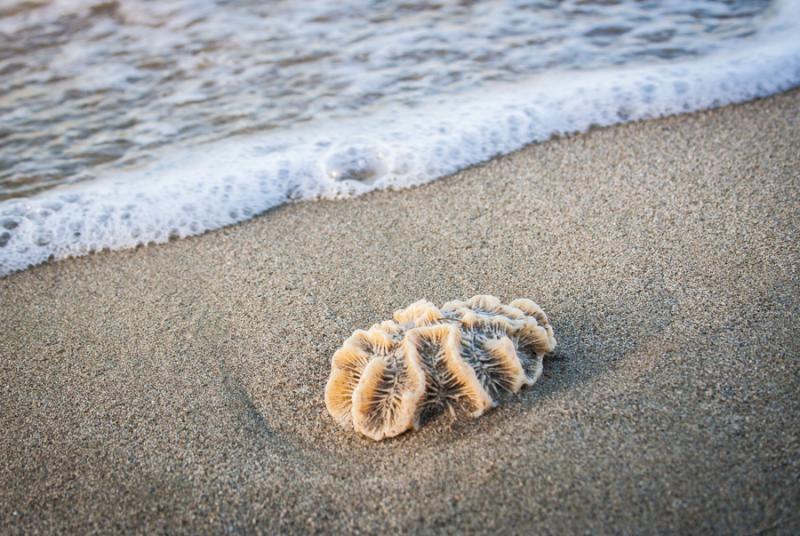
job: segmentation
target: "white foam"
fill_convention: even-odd
[[[594,125],[601,126],[736,103],[786,90],[800,83],[800,10],[797,2],[782,2],[772,23],[765,24],[757,36],[706,56],[676,62],[558,73],[550,72],[509,84],[488,85],[462,94],[429,98],[410,108],[396,103],[357,117],[314,121],[304,126],[172,152],[141,171],[128,172],[43,192],[35,197],[0,202],[0,274],[7,274],[42,262],[104,249],[119,249],[193,235],[239,222],[291,200],[357,195],[371,190],[418,185],[553,135],[583,131]]]

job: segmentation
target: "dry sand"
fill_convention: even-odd
[[[377,193],[351,200],[288,205],[242,225],[161,246],[101,254],[47,265],[0,280],[0,448],[0,522],[5,533],[110,531],[265,532],[576,533],[797,533],[800,529],[800,377],[798,319],[800,311],[800,91],[758,102],[699,114],[610,128],[534,146],[414,190]],[[550,314],[560,344],[537,386],[474,422],[442,418],[398,439],[374,443],[337,427],[324,409],[323,394],[331,355],[352,330],[389,317],[393,310],[423,297],[438,303],[479,293],[533,298]]]

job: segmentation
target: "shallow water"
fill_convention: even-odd
[[[395,188],[420,184],[552,135],[627,121],[706,108],[767,95],[800,84],[800,8],[797,1],[627,1],[386,3],[382,2],[262,2],[55,0],[13,3],[0,13],[0,201],[0,275],[47,260],[191,235],[240,221],[287,201],[358,194],[377,188]]]
[[[512,82],[549,69],[585,69],[650,61],[663,61],[708,53],[724,42],[752,35],[769,7],[769,1],[531,2],[277,2],[223,2],[176,0],[158,2],[72,1],[20,2],[0,13],[0,113],[3,117],[0,152],[0,197],[29,195],[53,185],[90,179],[107,169],[146,164],[177,144],[191,145],[295,125],[324,118],[349,116],[394,103],[412,105],[431,95],[460,92],[498,81]]]

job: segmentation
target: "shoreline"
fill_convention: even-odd
[[[109,252],[42,265],[0,279],[1,416],[0,521],[12,532],[278,531],[447,532],[451,528],[482,533],[540,532],[736,532],[800,530],[794,510],[800,498],[798,319],[800,309],[797,230],[800,225],[800,89],[762,100],[691,114],[609,127],[533,145],[411,190],[372,192],[353,199],[286,204],[244,223],[157,246]],[[559,345],[536,386],[473,422],[440,418],[411,433],[378,444],[337,427],[325,410],[323,395],[331,354],[352,331],[389,317],[393,311],[423,297],[438,304],[482,293],[536,300],[550,316]]]

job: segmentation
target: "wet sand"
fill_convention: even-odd
[[[797,318],[800,313],[800,90],[758,102],[679,117],[614,127],[533,146],[420,188],[282,207],[242,225],[160,246],[100,254],[41,266],[0,280],[0,524],[3,532],[231,532],[608,533],[795,533],[800,530],[800,341]],[[389,317],[394,310],[422,298],[440,303],[480,293],[533,298],[550,314],[559,344],[538,384],[474,422],[442,417],[400,438],[376,443],[335,426],[322,401],[331,355],[352,331]]]

